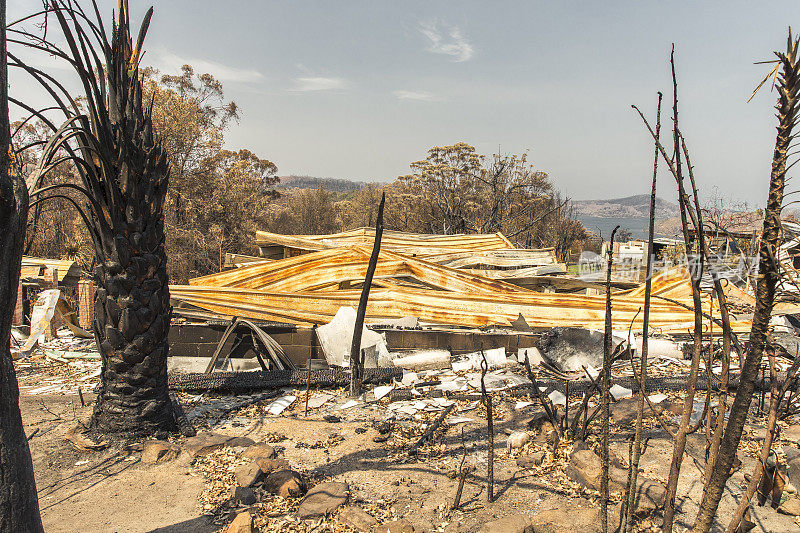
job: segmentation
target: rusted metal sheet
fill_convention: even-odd
[[[456,287],[458,282],[469,283],[487,290],[458,290],[413,288],[400,285],[396,279],[384,278],[382,289],[378,283],[371,294],[367,314],[367,321],[372,324],[405,316],[416,316],[423,322],[434,324],[480,327],[489,325],[508,326],[521,314],[531,327],[577,326],[601,328],[604,322],[605,297],[568,294],[548,294],[529,291],[509,285],[507,291],[489,290],[489,284],[500,282],[466,274],[459,278],[450,275],[447,268],[397,254],[386,253],[384,260],[389,269],[411,268],[417,279],[433,279],[439,274],[438,285]],[[307,324],[328,323],[340,306],[357,306],[360,290],[327,290],[273,291],[270,286],[289,286],[292,273],[271,272],[262,279],[257,271],[275,263],[265,263],[242,268],[252,270],[240,279],[231,278],[233,271],[217,275],[218,286],[198,285],[170,287],[171,295],[178,301],[224,315]],[[662,297],[653,299],[650,314],[651,327],[657,331],[689,331],[693,326],[694,315],[691,309],[691,288],[685,271],[675,269],[657,276],[653,281],[653,294]],[[624,330],[640,327],[642,318],[643,288],[616,293],[612,298],[614,328]],[[285,261],[297,261],[295,275],[308,279],[304,258],[293,258]],[[338,256],[332,249],[312,259],[319,265]],[[749,331],[750,324],[746,321],[734,321],[733,331]],[[318,284],[329,280],[320,276]],[[208,277],[192,281],[208,281]],[[259,290],[252,286],[268,287]]]
[[[354,282],[359,282],[364,279],[369,258],[369,250],[364,247],[356,246],[351,248],[339,248],[310,253],[282,260],[259,262],[226,272],[190,279],[189,284],[195,286],[233,287],[247,289],[257,289],[275,292],[305,292],[332,289],[342,284],[348,287]],[[499,294],[513,292],[528,292],[527,290],[507,283],[389,251],[381,251],[375,275],[376,283],[406,278],[415,281],[417,285],[445,291]]]
[[[475,252],[493,250],[515,249],[512,243],[503,234],[439,235],[419,234],[391,231],[385,231],[382,241],[382,249],[413,255],[428,255],[470,251]],[[375,228],[359,228],[347,232],[325,235],[284,235],[261,231],[256,232],[255,244],[263,249],[269,247],[282,247],[288,250],[308,252],[343,247],[371,245],[375,235]],[[285,257],[295,254],[287,253]]]

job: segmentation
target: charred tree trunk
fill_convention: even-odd
[[[756,380],[766,344],[767,329],[773,306],[776,287],[780,273],[777,261],[777,250],[781,227],[780,216],[782,208],[787,166],[787,156],[793,137],[792,131],[795,124],[798,107],[798,92],[800,88],[800,66],[797,62],[798,40],[793,41],[790,34],[786,54],[778,53],[780,78],[777,88],[779,92],[779,100],[777,105],[779,124],[773,158],[768,197],[759,249],[759,265],[756,289],[756,306],[753,317],[749,348],[742,367],[740,380],[710,479],[706,487],[694,531],[703,532],[710,530],[741,439],[742,432],[748,413]]]
[[[111,44],[111,58],[107,73],[109,92],[108,106],[112,148],[106,155],[111,157],[112,180],[105,185],[110,191],[106,224],[100,225],[95,250],[97,261],[94,275],[96,284],[94,332],[103,360],[100,389],[91,425],[102,432],[140,434],[175,430],[175,425],[167,384],[168,333],[171,315],[164,243],[164,204],[169,172],[166,155],[154,139],[149,111],[143,108],[141,83],[130,35],[127,2],[123,2]]]
[[[6,9],[6,0],[0,0],[0,103],[0,251],[0,347],[0,533],[41,532],[42,528],[32,462],[27,439],[23,427],[19,405],[19,389],[10,352],[11,321],[18,288],[28,208],[28,196],[25,184],[12,164],[11,157],[9,116],[8,111],[5,19]]]

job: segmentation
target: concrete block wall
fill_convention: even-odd
[[[474,332],[423,330],[389,330],[377,330],[386,334],[387,343],[390,351],[397,351],[419,349],[449,349],[455,354],[474,352],[481,348],[488,349],[504,347],[509,355],[515,354],[519,348],[535,346],[539,335],[530,333],[508,334],[493,334]],[[190,325],[173,324],[170,330],[170,355],[182,357],[212,357],[226,327],[224,323],[213,325]],[[324,356],[316,338],[316,331],[310,327],[296,327],[279,330],[266,329],[267,333],[281,345],[289,359],[299,367],[305,366],[309,358],[322,359]],[[250,358],[256,356],[248,328],[240,327],[227,341],[222,353],[226,354],[236,345],[232,358]]]

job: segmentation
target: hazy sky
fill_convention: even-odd
[[[629,105],[637,104],[653,116],[658,89],[670,94],[668,57],[672,41],[676,44],[682,129],[688,141],[703,195],[709,196],[715,186],[724,197],[760,206],[765,201],[775,129],[774,94],[763,90],[750,105],[745,102],[768,68],[753,62],[771,58],[771,51],[785,47],[787,26],[800,22],[800,1],[682,1],[525,2],[284,1],[249,1],[163,0],[155,3],[155,13],[146,44],[145,62],[173,74],[186,62],[223,80],[226,96],[241,105],[242,119],[226,135],[230,148],[246,147],[275,162],[281,175],[298,174],[385,182],[408,172],[408,163],[425,157],[428,147],[464,141],[473,144],[481,153],[530,151],[530,157],[568,195],[576,199],[610,198],[649,191],[652,151],[648,134]],[[40,4],[35,0],[8,0],[10,21]],[[33,98],[30,82],[12,72],[10,94]],[[136,25],[150,3],[130,0]],[[673,184],[665,173],[660,194],[672,198]]]

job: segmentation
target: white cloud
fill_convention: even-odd
[[[409,100],[426,101],[438,101],[442,99],[429,92],[423,91],[400,90],[396,90],[392,93],[399,99]]]
[[[183,65],[191,65],[197,74],[210,73],[219,81],[228,82],[253,83],[263,81],[265,77],[255,69],[242,69],[203,59],[182,57],[170,52],[162,50],[144,54],[143,63],[154,66],[164,73],[174,74],[179,73]]]
[[[419,31],[429,39],[430,45],[427,50],[433,53],[442,54],[450,56],[457,62],[461,62],[468,61],[474,54],[474,49],[468,41],[459,27],[446,25],[436,21],[430,22],[421,22],[419,25]]]
[[[321,91],[343,89],[348,85],[345,79],[332,77],[308,76],[294,78],[295,86],[289,90],[299,92]]]

